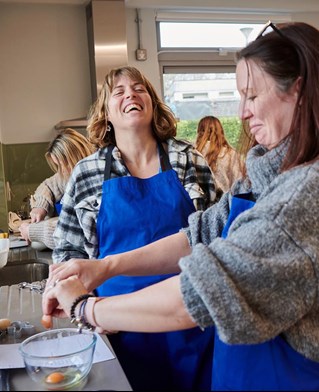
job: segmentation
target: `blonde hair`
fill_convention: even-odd
[[[214,170],[216,170],[217,160],[221,153],[226,154],[233,149],[227,141],[225,136],[223,127],[219,119],[213,116],[206,116],[201,119],[198,124],[197,133],[197,137],[195,143],[195,147],[199,152],[203,153],[205,148],[205,157],[210,167]],[[210,142],[208,149],[207,146],[207,142]]]
[[[70,173],[78,161],[91,154],[94,152],[94,148],[87,138],[80,133],[70,128],[68,128],[61,131],[50,143],[45,154],[45,157],[49,165],[53,171],[59,173],[62,177],[66,177],[66,173],[62,170],[65,168],[69,174]],[[54,156],[59,163],[59,166],[53,161],[52,156]]]
[[[129,77],[129,79],[141,84],[145,87],[152,100],[153,111],[152,128],[155,136],[161,141],[167,140],[168,138],[176,136],[176,120],[174,115],[168,106],[160,99],[151,83],[148,80],[139,70],[134,67],[128,66],[124,66],[110,71],[106,76],[101,90],[97,99],[90,110],[87,129],[88,139],[98,147],[104,147],[111,144],[116,144],[113,126],[108,120],[108,102],[115,85],[116,79],[121,76]]]

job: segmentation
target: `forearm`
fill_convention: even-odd
[[[85,316],[88,322],[92,325],[107,332],[112,331],[157,332],[174,331],[191,328],[197,326],[185,308],[182,295],[180,288],[180,276],[178,275],[133,293],[103,298],[96,301]],[[52,282],[46,289],[42,298],[42,307],[45,321],[51,321],[51,316],[60,317],[70,317],[70,311],[73,303],[80,296],[88,292],[79,278],[74,275],[65,280]]]
[[[136,276],[155,275],[174,273],[178,273],[180,270],[178,263],[180,258],[191,253],[191,249],[186,236],[184,233],[177,233],[138,249],[123,253],[108,256],[103,259],[93,260],[84,260],[88,256],[76,255],[74,251],[70,256],[75,259],[70,260],[69,253],[64,240],[62,247],[59,243],[53,251],[53,257],[54,263],[60,263],[60,264],[50,268],[49,280],[49,284],[57,279],[62,280],[74,275],[78,276],[89,291],[94,289],[106,280],[112,277],[120,275]],[[67,264],[59,262],[69,260]]]
[[[195,327],[196,325],[191,319],[184,306],[180,289],[179,276],[176,276],[133,293],[124,295],[109,297],[102,300],[96,303],[94,309],[94,317],[98,325],[107,331],[124,331],[147,332],[154,332],[173,331]]]
[[[161,239],[143,247],[127,252],[106,257],[103,261],[105,265],[105,271],[108,278],[118,275],[151,275],[175,273],[179,272],[180,270],[178,263],[181,257],[191,254],[191,249],[187,237],[184,233],[180,232],[173,235]]]

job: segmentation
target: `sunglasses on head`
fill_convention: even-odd
[[[262,37],[270,31],[266,31],[270,28],[279,35],[283,38],[285,38],[284,34],[280,31],[273,22],[269,21],[268,21],[263,28],[259,34],[257,35],[256,40]]]

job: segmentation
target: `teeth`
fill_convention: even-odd
[[[132,110],[134,109],[140,111],[142,110],[141,106],[137,104],[132,104],[128,105],[126,108],[125,106],[124,112],[127,113]]]

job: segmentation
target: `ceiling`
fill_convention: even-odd
[[[184,0],[124,0],[127,8],[148,8],[163,9],[196,10],[204,10],[213,9],[223,11],[228,10],[237,11],[235,10],[258,11],[301,12],[319,12],[319,0],[266,0],[268,1],[260,0]],[[57,4],[80,5],[87,5],[91,0],[0,0],[0,3],[13,3],[36,4]],[[99,2],[104,0],[95,0]]]

